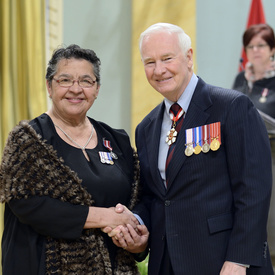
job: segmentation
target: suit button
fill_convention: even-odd
[[[165,202],[165,206],[170,206],[170,202],[171,204],[170,200],[166,200]]]

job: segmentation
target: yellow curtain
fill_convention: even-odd
[[[33,118],[47,109],[47,100],[45,82],[45,5],[44,0],[0,0],[0,97],[0,153],[2,154],[3,148],[9,132],[20,120]],[[0,233],[2,236],[3,224],[3,207],[1,204],[0,215]]]
[[[196,52],[196,1],[194,0],[146,0],[133,0],[132,9],[133,18],[132,19],[132,132],[131,137],[134,142],[134,132],[137,125],[148,112],[153,109],[156,105],[162,101],[163,97],[150,86],[147,81],[145,75],[139,52],[138,43],[139,36],[146,28],[155,23],[162,22],[171,23],[179,26],[191,37],[192,43],[192,47],[194,51],[194,64],[196,64],[196,60],[195,56]]]

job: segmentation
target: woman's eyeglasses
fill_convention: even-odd
[[[59,85],[59,86],[68,88],[69,87],[73,86],[76,81],[80,87],[85,88],[89,88],[93,86],[98,81],[87,78],[79,79],[80,80],[75,80],[68,78],[63,78],[57,79],[53,78]]]
[[[249,50],[253,50],[255,47],[256,51],[258,48],[260,50],[269,45],[265,44],[259,44],[257,45],[250,45],[246,46],[246,49]]]

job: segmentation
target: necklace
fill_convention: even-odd
[[[78,147],[81,149],[82,149],[82,150],[85,155],[85,149],[86,147],[89,143],[93,135],[94,128],[92,124],[92,129],[91,134],[87,141],[85,145],[83,146],[80,145],[69,136],[62,128],[55,124],[54,124],[57,128],[61,130],[68,139]]]

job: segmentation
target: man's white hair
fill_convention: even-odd
[[[183,29],[176,25],[175,25],[168,23],[156,23],[147,28],[144,32],[141,33],[139,40],[139,47],[140,53],[142,53],[141,48],[142,50],[142,45],[144,38],[153,33],[162,32],[172,33],[176,33],[178,37],[179,45],[185,55],[191,47],[191,40],[189,36],[185,33]]]

